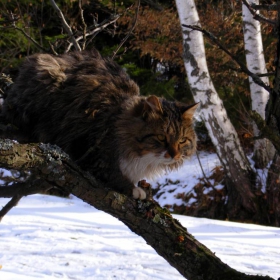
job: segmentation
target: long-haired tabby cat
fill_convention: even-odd
[[[57,56],[46,54],[37,54],[27,58],[20,69],[17,77],[4,102],[3,111],[8,120],[30,135],[32,141],[39,141],[47,143],[57,144],[85,169],[102,181],[108,187],[127,194],[133,194],[134,198],[145,199],[145,193],[142,189],[134,187],[139,180],[152,178],[182,165],[183,160],[191,156],[196,150],[196,137],[192,124],[192,119],[197,105],[188,106],[175,102],[170,102],[152,95],[148,97],[139,96],[139,87],[129,77],[123,69],[110,59],[102,58],[98,52],[94,50],[90,52],[78,52]]]

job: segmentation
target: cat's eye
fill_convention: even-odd
[[[158,140],[162,142],[165,141],[166,138],[165,135],[161,134],[158,134],[157,137]]]
[[[182,137],[179,142],[181,144],[183,144],[187,142],[188,143],[190,143],[190,140],[186,137]]]

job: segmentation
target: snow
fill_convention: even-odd
[[[192,198],[187,202],[182,200],[177,196],[180,194],[188,194],[192,193],[195,197],[196,195],[193,190],[193,187],[200,182],[200,178],[206,177],[210,176],[212,172],[215,167],[220,165],[220,161],[215,153],[210,154],[205,152],[201,152],[198,154],[201,164],[200,166],[197,156],[193,156],[191,160],[185,162],[182,168],[178,170],[164,176],[156,181],[152,183],[155,189],[160,184],[160,189],[156,196],[156,200],[163,206],[168,205],[190,205],[196,202],[196,198]],[[218,184],[214,187],[218,190],[224,187]],[[201,166],[204,170],[202,171]]]
[[[22,199],[3,219],[0,225],[0,280],[62,279],[133,280],[145,280],[149,279],[164,280],[179,280],[184,278],[162,258],[140,237],[131,232],[128,228],[115,218],[88,205],[74,196],[69,199],[43,195],[33,195]],[[221,260],[239,271],[250,274],[268,275],[275,279],[280,278],[280,229],[278,228],[213,220],[208,219],[174,215],[188,230],[196,238],[214,252]],[[183,192],[191,192],[193,187],[203,175],[198,161],[195,156],[191,161],[186,163],[183,168],[158,180],[163,185],[158,200],[162,205],[175,202],[183,203],[175,196]],[[207,177],[213,168],[220,164],[215,154],[200,153],[200,160]],[[1,198],[0,205],[4,206],[8,200]],[[222,188],[218,184],[215,188]],[[159,183],[154,182],[155,186]]]

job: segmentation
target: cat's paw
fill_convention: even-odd
[[[142,200],[146,199],[146,193],[142,188],[138,187],[134,187],[133,190],[133,197],[134,199],[138,199]]]

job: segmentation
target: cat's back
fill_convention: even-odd
[[[122,103],[128,98],[135,95],[139,95],[139,89],[136,84],[119,65],[110,59],[104,58],[95,50],[83,52],[74,52],[67,54],[56,56],[48,54],[36,54],[31,56],[26,59],[20,69],[14,84],[8,94],[3,107],[4,115],[14,124],[26,130],[32,130],[40,141],[54,142],[57,134],[68,133],[67,130],[72,131],[72,135],[77,134],[86,133],[90,123],[97,121],[99,126],[108,118],[119,111]]]

